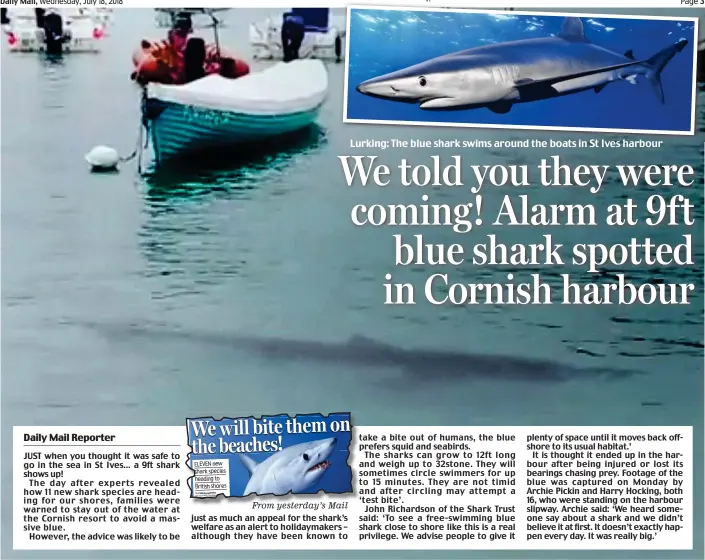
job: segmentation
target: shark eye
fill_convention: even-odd
[[[304,453],[303,456],[304,461],[308,462],[310,459],[308,454]]]
[[[424,76],[420,76],[418,79],[418,82],[421,87],[423,87],[427,85],[427,80]]]

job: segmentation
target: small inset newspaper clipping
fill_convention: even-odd
[[[184,427],[14,427],[13,504],[14,548],[24,550],[337,550],[341,549],[396,550],[411,549],[444,550],[687,550],[693,548],[693,427],[356,427],[349,413],[220,418],[187,418]]]

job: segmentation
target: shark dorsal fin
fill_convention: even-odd
[[[561,30],[557,36],[567,41],[574,42],[589,42],[585,35],[582,19],[578,17],[566,17],[563,22]]]
[[[370,346],[375,344],[374,340],[365,336],[356,334],[350,337],[349,342],[350,346]]]
[[[371,338],[367,337],[363,335],[354,335],[350,337],[348,342],[349,346],[356,348],[366,349],[379,348],[386,348],[387,346],[383,343]]]
[[[258,464],[255,460],[244,454],[239,454],[240,459],[243,465],[247,470],[251,476],[258,465]]]
[[[624,54],[625,57],[631,60],[635,60],[635,57],[632,49],[628,49]]]

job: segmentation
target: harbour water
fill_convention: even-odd
[[[120,10],[102,53],[49,61],[41,56],[2,54],[1,108],[2,260],[2,505],[3,557],[11,558],[11,425],[181,425],[191,415],[240,416],[286,413],[351,411],[357,425],[696,425],[695,442],[702,441],[703,391],[703,147],[705,111],[701,94],[696,137],[662,137],[663,149],[465,149],[461,155],[471,163],[536,163],[558,153],[567,164],[692,164],[700,178],[690,194],[697,222],[691,229],[635,227],[630,235],[669,242],[691,232],[696,266],[629,271],[635,281],[694,282],[698,291],[688,306],[434,306],[420,301],[414,306],[383,306],[385,273],[420,286],[431,271],[424,267],[394,268],[392,228],[354,227],[349,212],[355,204],[420,203],[418,189],[346,187],[337,155],[376,155],[391,168],[403,157],[426,163],[437,152],[448,158],[459,150],[431,148],[352,149],[350,142],[404,140],[586,139],[588,135],[342,125],[344,64],[329,65],[331,93],[317,129],[283,152],[242,161],[236,150],[216,169],[178,170],[140,179],[129,164],[118,174],[90,175],[82,156],[95,144],[110,144],[129,154],[136,139],[139,121],[138,92],[129,80],[131,52],[141,38],[164,35],[153,24],[153,10]],[[613,380],[591,375],[554,383],[468,375],[421,377],[353,361],[281,360],[227,342],[229,337],[268,337],[339,343],[360,335],[409,350],[430,349],[566,363],[567,368],[612,368],[636,372]],[[612,176],[596,196],[568,189],[531,189],[533,202],[592,202],[602,208],[623,201],[628,193]],[[266,10],[233,10],[220,39],[238,55],[248,58],[247,24],[267,16]],[[627,241],[625,232],[596,227],[551,230],[561,243]],[[459,282],[502,282],[509,270],[474,267],[443,270]],[[459,239],[495,233],[506,243],[526,242],[547,233],[537,228],[486,228]],[[631,554],[636,558],[696,558],[704,545],[699,532],[694,552]],[[468,200],[467,190],[432,191],[434,201],[455,205]],[[459,236],[448,228],[424,229],[429,242],[450,243]],[[507,189],[484,192],[486,211],[496,210]],[[487,558],[489,553],[445,553],[442,557]],[[119,557],[115,554],[71,553],[61,557]],[[270,553],[268,557],[312,557],[313,553]],[[696,494],[702,495],[702,462],[696,470]],[[541,270],[552,283],[566,270]],[[575,279],[590,280],[590,274],[570,269]],[[651,192],[629,192],[641,204]],[[428,557],[412,552],[378,557]],[[530,557],[529,553],[502,554],[495,557]],[[630,557],[629,553],[609,552],[609,558]],[[353,550],[335,557],[356,558]],[[702,458],[702,442],[694,454]]]

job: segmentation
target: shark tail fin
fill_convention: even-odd
[[[661,74],[663,70],[675,55],[683,50],[688,43],[687,39],[680,39],[679,41],[660,51],[646,61],[646,64],[649,68],[646,77],[654,92],[661,103],[665,103],[665,101],[661,79]]]
[[[258,464],[255,460],[250,457],[246,455],[241,453],[239,457],[243,465],[247,470],[250,475],[253,473]]]

